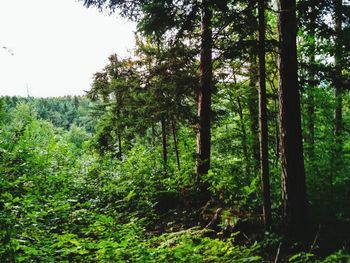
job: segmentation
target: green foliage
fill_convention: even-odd
[[[239,245],[235,240],[237,235],[224,239],[211,236],[211,231],[198,228],[170,228],[172,232],[154,235],[150,229],[161,223],[162,216],[157,209],[164,205],[163,197],[176,202],[164,209],[174,209],[183,205],[187,206],[192,202],[190,193],[196,184],[193,169],[194,164],[193,151],[195,143],[192,131],[182,126],[178,131],[179,148],[182,164],[181,170],[176,169],[175,158],[171,158],[165,171],[161,157],[161,147],[151,147],[147,143],[143,145],[136,143],[125,154],[123,159],[119,160],[111,154],[100,156],[88,151],[86,147],[90,138],[85,130],[73,124],[69,130],[65,131],[40,118],[31,104],[20,103],[15,109],[4,113],[5,125],[1,125],[0,142],[0,184],[2,191],[0,197],[0,256],[1,262],[34,262],[38,261],[51,262],[159,262],[160,259],[167,262],[261,262],[263,251],[277,246],[281,241],[278,236],[266,239],[261,244]],[[251,178],[249,185],[244,177],[232,175],[245,173],[241,165],[242,161],[233,157],[242,155],[240,150],[237,155],[233,153],[231,158],[213,159],[213,169],[206,179],[210,183],[212,194],[228,206],[233,206],[241,212],[254,209],[258,204],[253,203],[259,200],[256,194],[259,185],[257,179]],[[214,137],[219,143],[217,150],[223,155],[229,150],[222,141],[229,141],[224,137],[232,135],[216,127]],[[290,262],[318,262],[319,258],[315,254],[299,253],[290,257]],[[347,252],[340,251],[325,258],[324,262],[341,262],[348,258]],[[232,215],[223,213],[222,220],[227,224],[236,224],[231,219]]]
[[[66,133],[64,137],[67,142],[72,144],[79,150],[83,150],[84,146],[84,143],[88,141],[90,138],[89,134],[82,128],[79,127],[74,124],[70,127],[70,130]]]
[[[302,263],[305,262],[318,262],[322,263],[339,262],[349,262],[350,260],[350,255],[346,252],[342,250],[338,250],[340,251],[335,252],[328,256],[324,259],[318,259],[315,254],[303,252],[294,255],[289,258],[288,262]]]
[[[250,247],[240,247],[234,245],[234,237],[228,239],[224,241],[207,237],[203,237],[204,232],[195,228],[179,232],[162,235],[151,240],[151,244],[153,243],[157,244],[152,254],[155,256],[150,262],[157,262],[158,260],[162,260],[166,262],[258,262],[262,260],[261,257],[254,255],[260,247],[256,244],[254,244]]]
[[[69,97],[45,99],[6,97],[0,98],[0,262],[260,262],[274,260],[276,250],[291,242],[272,232],[263,232],[261,219],[261,198],[259,165],[257,69],[257,26],[255,1],[211,1],[214,56],[213,69],[212,130],[211,170],[201,178],[195,176],[197,119],[196,97],[199,85],[200,1],[173,1],[85,0],[84,5],[106,8],[113,13],[119,6],[123,15],[138,21],[137,48],[132,58],[122,59],[115,55],[110,56],[107,66],[95,74],[92,88],[86,97]],[[342,129],[338,138],[334,133],[334,111],[340,105],[332,90],[339,83],[347,90],[349,74],[348,34],[349,29],[348,8],[344,7],[342,19],[343,29],[338,32],[332,28],[330,13],[334,11],[334,1],[298,1],[299,19],[298,48],[306,174],[311,223],[322,225],[310,249],[290,247],[281,249],[281,260],[292,262],[349,262],[348,244],[350,184],[350,99],[346,91],[341,93]],[[280,178],[277,70],[276,14],[267,9],[267,52],[266,56],[269,140],[269,157],[273,219],[277,226],[280,220]],[[210,192],[210,198],[201,197],[197,179],[204,181]],[[326,246],[332,242],[343,249],[333,253]],[[212,213],[212,207],[222,208],[222,215]],[[337,158],[334,150],[335,146],[340,149]],[[258,229],[254,229],[254,219]]]
[[[296,254],[289,258],[289,262],[294,262],[294,263],[298,262],[302,263],[303,262],[311,262],[315,256],[314,254],[310,253],[301,252],[301,253]]]
[[[343,250],[336,251],[338,252],[333,253],[325,258],[322,262],[324,263],[339,262],[346,262],[348,263],[350,260],[350,256],[349,252],[347,252]]]
[[[0,262],[34,262],[38,261],[51,262],[124,262],[159,262],[160,258],[169,261],[193,261],[200,262],[228,260],[235,257],[240,262],[256,262],[260,257],[254,256],[259,246],[243,247],[233,245],[233,239],[222,240],[205,237],[205,232],[198,229],[190,229],[176,233],[150,237],[144,228],[156,219],[154,209],[157,194],[162,190],[176,190],[176,184],[164,173],[162,164],[158,159],[159,153],[150,151],[141,146],[134,147],[128,154],[124,161],[111,160],[108,155],[103,158],[78,151],[85,142],[81,139],[87,134],[82,130],[74,126],[68,131],[64,133],[47,122],[36,118],[32,108],[27,104],[19,104],[13,112],[13,121],[1,129],[0,147],[2,156],[0,163],[1,179],[0,212]],[[16,138],[15,146],[5,138]]]
[[[63,128],[67,130],[73,123],[80,127],[84,127],[88,132],[92,132],[94,127],[94,120],[89,116],[88,112],[90,107],[92,106],[90,101],[85,97],[70,96],[55,98],[32,98],[12,97],[6,96],[1,98],[3,102],[3,110],[5,113],[9,113],[15,109],[19,104],[25,104],[32,108],[39,119],[46,120],[52,123],[57,127]],[[7,118],[9,118],[11,114],[6,114]]]

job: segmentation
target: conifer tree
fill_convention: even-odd
[[[282,196],[283,218],[287,234],[299,238],[304,232],[304,228],[306,225],[306,188],[302,140],[301,125],[301,116],[298,77],[297,49],[296,42],[297,31],[296,10],[296,0],[279,0],[279,9],[278,24],[280,53],[279,70],[279,99],[280,111],[279,115],[280,121],[280,144],[282,175]]]

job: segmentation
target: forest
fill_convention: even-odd
[[[97,8],[111,16],[121,16],[137,23],[136,46],[127,58],[114,53],[105,58],[106,66],[94,74],[91,86],[84,96],[45,98],[6,96],[0,98],[0,262],[330,262],[350,262],[350,2],[341,0],[123,0],[78,0],[85,8]]]

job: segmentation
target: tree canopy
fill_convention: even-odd
[[[106,65],[93,75],[92,84],[85,97],[39,98],[0,97],[0,262],[298,262],[345,262],[349,261],[350,199],[350,99],[349,95],[350,27],[350,5],[340,0],[315,1],[278,0],[276,6],[272,1],[254,0],[217,1],[205,0],[83,0],[83,5],[123,16],[137,22],[136,47],[127,58],[112,53],[106,60]]]

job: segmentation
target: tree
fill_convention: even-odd
[[[109,62],[105,68],[100,72],[95,73],[92,88],[88,93],[90,98],[99,103],[95,112],[102,111],[101,118],[99,122],[98,129],[95,137],[97,149],[102,153],[108,150],[115,151],[116,156],[121,160],[123,151],[122,146],[123,135],[125,135],[126,129],[131,126],[135,127],[140,130],[144,126],[138,124],[142,123],[138,117],[138,111],[133,109],[138,109],[137,105],[137,98],[135,98],[135,91],[140,85],[140,78],[135,69],[135,62],[130,59],[118,59],[117,55],[114,54],[109,57]],[[149,118],[145,118],[147,121]]]
[[[212,83],[212,30],[211,28],[212,12],[209,0],[204,0],[202,3],[201,34],[200,70],[200,86],[198,96],[198,116],[199,120],[197,138],[197,168],[196,166],[197,178],[204,174],[207,174],[210,167],[211,137],[211,105]]]
[[[179,165],[178,145],[175,129],[176,122],[193,125],[195,118],[193,110],[194,104],[195,91],[198,85],[198,75],[196,71],[195,62],[194,58],[196,53],[192,48],[180,43],[176,43],[176,45],[170,45],[162,42],[161,46],[159,42],[155,43],[153,39],[145,37],[143,40],[139,39],[137,48],[138,62],[144,70],[144,92],[148,94],[144,107],[144,112],[149,112],[154,122],[160,122],[162,138],[162,152],[164,165],[168,159],[168,143],[169,127],[171,126],[172,133],[174,138],[174,144],[177,161]]]
[[[1,96],[0,98],[0,125],[2,124],[4,117],[5,113],[4,106],[4,100]]]
[[[343,114],[343,96],[342,69],[343,59],[342,57],[343,53],[342,48],[343,50],[342,27],[342,13],[343,8],[342,4],[342,0],[333,0],[334,6],[334,19],[335,24],[334,31],[335,35],[334,42],[334,67],[335,65],[334,88],[335,105],[334,116],[334,135],[335,141],[332,172],[331,170],[332,177],[330,181],[331,187],[332,188],[334,177],[340,167],[342,155],[343,144],[342,140]]]
[[[257,57],[255,49],[252,49],[250,56],[250,61],[249,70],[250,74],[249,79],[249,87],[247,92],[248,100],[248,105],[250,118],[251,150],[252,151],[254,172],[257,173],[259,172],[260,162],[260,156],[259,135],[257,132],[259,129],[259,110],[258,103],[259,97],[257,83],[258,85],[258,64]]]
[[[271,223],[271,209],[270,194],[269,171],[268,144],[267,110],[266,85],[266,77],[265,54],[265,0],[259,0],[258,3],[259,36],[259,116],[260,138],[260,153],[261,175],[262,182],[263,202],[263,211],[265,227],[270,229]]]
[[[315,101],[315,96],[314,94],[317,87],[317,71],[316,55],[317,27],[319,16],[320,18],[319,9],[320,1],[316,1],[302,1],[299,3],[300,17],[301,22],[300,23],[302,26],[300,30],[303,36],[300,46],[301,46],[301,64],[300,77],[304,83],[303,88],[305,89],[306,101],[306,108],[307,112],[306,119],[307,123],[305,135],[305,140],[306,144],[305,147],[307,156],[310,161],[314,161],[315,155],[315,112],[316,108]]]
[[[299,238],[303,233],[303,228],[306,224],[306,188],[302,141],[300,101],[298,83],[298,72],[296,37],[297,33],[296,10],[296,0],[279,0],[279,9],[278,24],[280,52],[279,71],[279,98],[280,112],[279,116],[280,122],[280,146],[282,174],[282,196],[283,218],[286,228],[287,234]]]
[[[213,5],[210,0],[203,0],[201,4],[194,1],[179,3],[175,1],[168,1],[164,0],[158,1],[131,1],[123,0],[119,1],[103,0],[84,0],[85,6],[97,6],[100,8],[106,7],[113,12],[117,6],[122,9],[122,14],[130,18],[136,19],[139,24],[139,29],[147,35],[154,35],[158,37],[165,34],[169,30],[180,26],[178,32],[175,36],[175,41],[179,41],[185,31],[194,27],[197,11],[200,10],[202,15],[201,22],[200,74],[200,87],[198,93],[198,122],[197,145],[197,160],[196,171],[198,180],[201,175],[207,173],[210,167],[211,129],[211,104],[212,82],[212,32],[211,25]],[[220,1],[215,5],[222,9],[223,1]]]

